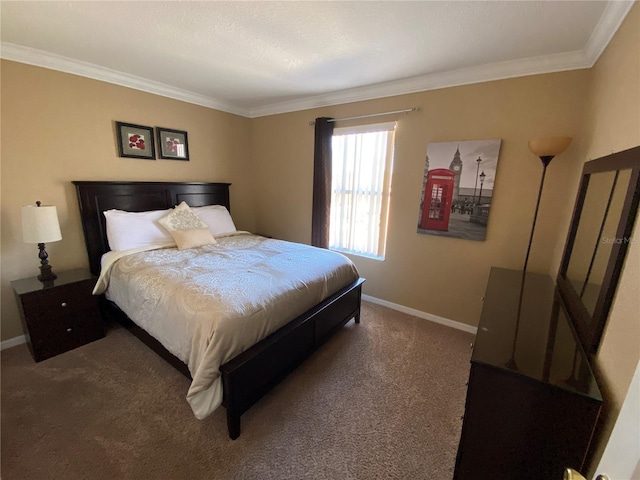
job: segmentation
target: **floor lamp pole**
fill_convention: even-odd
[[[511,357],[505,365],[512,370],[518,370],[515,358],[516,349],[518,334],[521,318],[525,281],[527,267],[538,214],[547,168],[549,164],[556,155],[543,155],[538,156],[543,164],[543,169],[539,187],[535,210],[526,254],[522,274],[518,304],[515,331],[512,347]],[[566,144],[562,149],[563,151],[571,140],[563,140]]]
[[[550,162],[554,157],[552,156],[546,156],[541,158],[543,165],[543,170],[540,182],[536,205],[534,215],[532,226],[529,239],[527,251],[526,253],[523,271],[523,278],[526,273],[533,238],[538,215],[539,207],[545,179],[547,167]]]

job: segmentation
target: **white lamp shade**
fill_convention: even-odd
[[[48,205],[36,206],[22,206],[22,219],[23,239],[25,243],[47,243],[61,240],[62,238],[58,220],[57,211],[56,207]]]

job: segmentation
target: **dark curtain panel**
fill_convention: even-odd
[[[329,242],[330,207],[331,203],[332,171],[332,153],[331,149],[334,126],[333,122],[329,122],[330,118],[322,117],[315,120],[314,168],[313,191],[312,228],[312,245],[323,248],[328,248]]]

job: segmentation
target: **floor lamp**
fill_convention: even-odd
[[[566,150],[572,141],[572,137],[545,137],[529,140],[528,145],[532,153],[539,157],[543,165],[543,169],[539,187],[534,216],[523,269],[523,276],[526,272],[536,223],[547,168],[552,159]]]
[[[571,137],[562,136],[560,137],[546,137],[529,140],[528,144],[530,151],[540,158],[543,166],[534,215],[523,268],[518,305],[515,334],[513,342],[511,358],[507,363],[508,368],[517,369],[515,358],[516,345],[521,315],[526,272],[536,224],[547,168],[552,159],[566,150],[572,141]]]

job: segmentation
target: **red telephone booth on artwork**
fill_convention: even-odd
[[[421,229],[448,231],[450,214],[454,187],[454,179],[455,175],[453,171],[446,169],[436,169],[428,172],[425,190],[424,200],[420,226]]]

